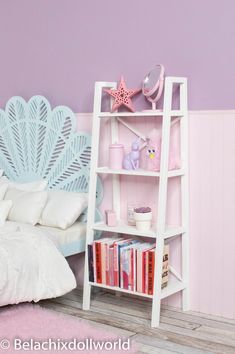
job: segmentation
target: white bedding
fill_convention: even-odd
[[[55,241],[51,241],[51,235],[44,230],[43,233],[40,229],[27,225],[19,225],[16,223],[6,223],[6,226],[0,228],[0,306],[22,302],[31,301],[38,301],[41,299],[51,298],[60,296],[70,291],[76,287],[76,280],[66,260],[55,246]]]
[[[51,235],[51,239],[60,246],[77,241],[79,241],[83,239],[85,239],[86,231],[86,224],[82,222],[75,222],[72,226],[65,230],[64,230],[57,228],[39,225],[35,226],[40,230],[45,231]]]

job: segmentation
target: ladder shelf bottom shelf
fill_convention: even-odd
[[[163,287],[161,291],[161,299],[163,299],[176,293],[185,289],[187,287],[184,283],[173,276],[170,276],[167,286]],[[101,283],[90,282],[88,283],[92,286],[110,290],[119,292],[132,295],[153,299],[153,295],[151,295],[134,291],[129,290],[120,288],[120,287],[109,286]]]
[[[103,222],[98,222],[93,225],[93,229],[97,231],[104,231],[114,233],[118,233],[128,235],[146,237],[156,239],[157,236],[156,225],[153,225],[151,229],[148,231],[139,231],[135,226],[131,226],[121,220],[119,220],[117,224],[117,226],[111,227],[107,225]],[[164,239],[165,239],[179,235],[180,235],[185,232],[185,228],[181,226],[166,226],[166,229],[163,235]]]

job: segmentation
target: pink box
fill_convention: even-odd
[[[117,219],[115,211],[111,210],[105,210],[106,222],[107,225],[113,227],[117,225]]]

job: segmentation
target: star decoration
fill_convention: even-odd
[[[131,98],[132,97],[141,91],[141,89],[127,89],[126,84],[123,77],[122,76],[119,84],[118,89],[105,89],[105,93],[106,92],[114,98],[114,102],[112,106],[111,112],[112,112],[116,111],[119,107],[123,105],[133,112],[134,112],[134,109]]]

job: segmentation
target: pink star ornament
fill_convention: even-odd
[[[112,106],[111,112],[112,112],[116,111],[119,107],[123,105],[129,109],[130,111],[134,112],[134,109],[131,98],[135,95],[141,91],[141,89],[127,89],[126,84],[123,77],[122,76],[119,84],[118,89],[105,89],[105,93],[106,92],[114,98],[114,102]]]

